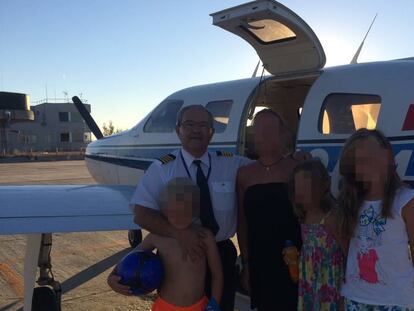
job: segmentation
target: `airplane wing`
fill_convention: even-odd
[[[33,186],[0,186],[0,235],[63,232],[100,231],[139,229],[133,221],[132,212],[129,208],[129,201],[135,188],[131,186],[80,185],[37,185]]]
[[[34,186],[0,186],[0,235],[27,234],[26,251],[24,269],[24,311],[31,311],[33,292],[35,281],[42,233],[90,231],[102,231],[134,229],[140,229],[133,221],[132,212],[129,208],[129,202],[135,187],[129,186],[83,185],[38,185]]]

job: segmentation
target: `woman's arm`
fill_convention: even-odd
[[[287,156],[292,158],[294,160],[300,162],[302,162],[306,160],[312,159],[312,154],[306,151],[299,150],[291,153],[287,154]]]
[[[403,207],[402,212],[402,216],[406,224],[406,228],[409,240],[410,247],[411,253],[411,259],[414,265],[414,198],[413,198]]]
[[[244,201],[245,187],[243,175],[244,168],[243,167],[238,170],[237,177],[237,191],[238,213],[237,232],[237,236],[240,253],[242,261],[242,269],[240,279],[241,285],[246,292],[250,292],[249,271],[248,260],[249,256],[248,251],[248,233],[247,222],[245,213],[244,208]]]
[[[237,237],[241,255],[244,264],[247,262],[248,258],[247,226],[247,222],[244,209],[244,194],[245,190],[243,176],[243,167],[238,170],[237,175],[236,184],[238,212],[237,227]]]
[[[207,258],[207,262],[209,266],[211,273],[211,296],[219,305],[221,300],[223,289],[223,276],[222,265],[219,253],[215,239],[213,235],[210,231],[206,230],[207,234],[204,240],[207,247],[207,253],[206,251]]]
[[[294,214],[293,206],[294,202],[290,202],[291,206],[286,221],[284,233],[286,235],[283,238],[285,243],[286,240],[291,240],[298,250],[300,252],[302,245],[301,226],[298,217]],[[288,182],[293,179],[293,172],[295,167],[300,163],[290,158],[286,158],[283,164],[280,168],[282,172],[284,169],[284,173]],[[288,189],[285,190],[288,191]]]

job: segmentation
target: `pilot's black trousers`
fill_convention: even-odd
[[[217,245],[221,260],[222,264],[224,281],[223,293],[221,301],[220,306],[221,311],[234,311],[234,306],[235,292],[237,272],[236,267],[237,251],[234,245],[231,240],[228,239],[223,241],[217,242]],[[211,274],[207,265],[206,281],[205,286],[205,290],[207,297],[211,298]]]

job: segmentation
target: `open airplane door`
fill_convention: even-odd
[[[323,49],[317,37],[310,27],[297,15],[292,11],[278,2],[270,0],[261,0],[248,3],[211,14],[213,20],[213,24],[233,33],[241,37],[253,46],[257,52],[263,63],[266,70],[274,75],[296,72],[305,72],[319,70],[325,65],[326,59]]]

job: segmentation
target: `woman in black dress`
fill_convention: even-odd
[[[287,311],[295,311],[297,307],[297,284],[291,280],[288,268],[283,259],[282,250],[289,239],[299,250],[301,245],[300,227],[289,200],[287,184],[297,163],[293,158],[284,156],[285,139],[287,130],[280,116],[271,110],[267,109],[259,112],[255,117],[253,125],[255,142],[255,150],[258,157],[257,161],[239,169],[237,179],[237,186],[239,206],[238,235],[239,244],[244,268],[241,276],[242,284],[250,293],[252,308],[256,307],[260,311],[276,310]]]

